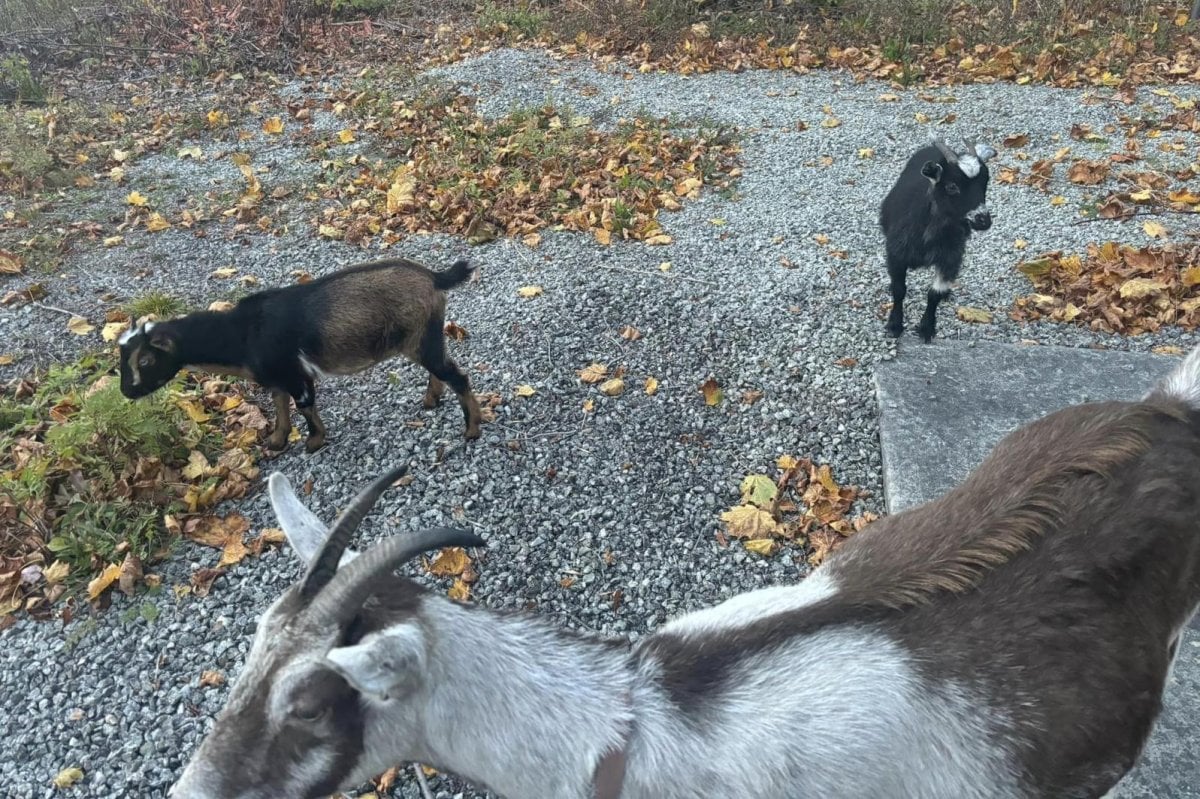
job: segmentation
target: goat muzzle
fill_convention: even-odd
[[[989,210],[984,209],[968,215],[967,220],[969,226],[976,231],[987,231],[992,225],[992,218]]]

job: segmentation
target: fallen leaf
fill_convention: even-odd
[[[451,599],[456,601],[465,602],[469,600],[471,592],[469,584],[460,578],[456,578],[447,592],[447,596]]]
[[[19,256],[8,251],[0,250],[0,274],[6,274],[10,275],[17,274],[21,274],[23,270],[23,263]]]
[[[642,336],[638,329],[628,325],[627,325],[620,329],[619,334],[624,340],[633,341],[639,340]]]
[[[769,557],[775,554],[779,548],[778,542],[773,539],[763,538],[761,539],[751,539],[743,542],[743,546],[747,550],[764,557]]]
[[[65,789],[74,785],[84,778],[84,773],[79,767],[68,767],[60,771],[53,779],[53,784],[56,788]]]
[[[1119,293],[1122,298],[1129,299],[1136,299],[1161,293],[1167,290],[1167,285],[1161,281],[1144,278],[1134,278],[1124,282],[1120,288]]]
[[[534,396],[536,390],[531,386],[527,384],[522,384],[517,386],[514,392],[516,396],[526,398]]]
[[[221,279],[226,279],[231,278],[236,275],[238,270],[234,267],[230,266],[231,267],[225,267],[219,268],[210,273],[210,277]]]
[[[191,146],[178,149],[177,153],[177,157],[181,159],[189,157],[196,160],[200,160],[202,157],[202,149],[198,146]]]
[[[124,242],[123,236],[119,235],[104,238],[102,242],[103,246],[107,248],[111,248],[119,245]]]
[[[88,582],[87,593],[89,600],[94,601],[120,577],[121,569],[121,565],[114,563],[109,565],[97,576]]]
[[[276,135],[282,133],[284,129],[284,124],[281,118],[277,116],[268,118],[264,122],[262,128],[265,133],[272,135]]]
[[[599,387],[600,392],[608,396],[617,396],[624,392],[625,386],[624,381],[620,378],[613,378],[602,383]]]
[[[468,331],[456,322],[452,320],[445,324],[444,333],[453,340],[460,341],[464,340],[469,337]]]
[[[608,371],[606,366],[598,363],[593,363],[588,366],[578,371],[577,374],[584,383],[591,384],[599,382],[607,376]]]
[[[720,386],[714,378],[709,378],[700,386],[700,390],[703,394],[706,406],[715,406],[722,402],[724,397],[723,392]]]
[[[193,422],[199,423],[208,421],[212,416],[206,411],[201,403],[192,399],[180,399],[177,404]]]
[[[222,300],[212,302],[208,307],[208,310],[212,311],[223,312],[231,310],[235,307],[233,302]]]
[[[226,683],[226,679],[224,673],[218,670],[204,670],[199,679],[199,685],[202,687],[218,687]]]
[[[543,294],[543,289],[539,286],[530,285],[522,287],[517,290],[517,294],[521,297],[526,298],[533,298]]]
[[[1151,220],[1147,220],[1142,226],[1145,233],[1149,236],[1155,238],[1161,238],[1166,236],[1167,232],[1166,228],[1161,223]]]
[[[151,232],[160,232],[171,227],[171,225],[159,212],[155,212],[150,215],[145,224],[147,230]]]
[[[124,332],[128,329],[128,324],[124,322],[109,322],[104,325],[101,331],[101,335],[103,340],[110,343],[116,341],[120,336]]]
[[[143,570],[141,561],[130,551],[126,556],[120,567],[118,578],[118,588],[126,595],[132,595],[137,582],[142,578]]]
[[[593,236],[599,244],[606,246],[611,245],[612,232],[604,228],[597,227],[592,229]]]
[[[351,143],[355,141],[355,132],[351,129],[347,128],[339,131],[337,135],[339,141],[343,144]]]
[[[956,307],[956,314],[959,319],[965,322],[985,324],[990,324],[993,320],[993,315],[989,312],[985,310],[977,308],[962,306]]]
[[[448,547],[440,550],[439,552],[427,566],[427,570],[432,574],[439,576],[460,576],[471,566],[471,560],[466,550],[460,547]]]
[[[794,457],[790,455],[782,455],[777,458],[776,464],[779,469],[786,471],[793,469],[799,465],[799,461]]]
[[[67,326],[67,330],[75,335],[84,336],[95,330],[95,326],[90,324],[85,318],[78,316],[72,316],[68,321]]]
[[[126,202],[130,205],[138,207],[143,207],[147,205],[148,201],[146,197],[137,191],[132,191],[128,196],[127,194]]]
[[[1003,145],[1010,148],[1017,148],[1026,146],[1029,142],[1029,136],[1025,133],[1013,134],[1005,137],[1002,141]]]
[[[659,386],[659,382],[656,377],[651,376],[646,378],[644,386],[644,390],[647,395],[653,396],[657,391]]]
[[[760,474],[750,474],[743,479],[740,488],[743,503],[752,504],[761,508],[767,508],[773,503],[779,492],[776,484],[770,477]]]
[[[744,504],[735,507],[721,514],[720,520],[724,522],[727,533],[733,537],[743,539],[758,539],[767,538],[777,533],[779,529],[779,525],[770,513],[752,505]]]
[[[656,234],[658,235],[651,236],[644,240],[644,243],[650,246],[659,246],[668,245],[673,242],[673,238],[667,234]]]

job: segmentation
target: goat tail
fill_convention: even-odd
[[[1174,370],[1151,391],[1147,398],[1166,397],[1180,401],[1195,410],[1200,410],[1200,345],[1197,345]]]
[[[433,273],[434,288],[443,291],[453,288],[467,281],[471,277],[475,270],[466,259],[459,259],[449,269]]]

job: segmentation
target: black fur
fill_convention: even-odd
[[[986,211],[968,219],[968,214],[985,206],[989,174],[986,163],[982,163],[978,176],[969,177],[934,145],[929,145],[917,151],[907,163],[897,181],[882,203],[879,222],[886,238],[887,269],[890,277],[893,305],[886,327],[888,334],[899,337],[903,329],[903,303],[906,296],[906,275],[910,269],[932,266],[936,275],[947,285],[957,278],[961,267],[967,240],[973,230],[985,231],[991,226],[991,216]],[[928,292],[926,309],[916,332],[927,343],[936,333],[936,312],[938,304],[949,295],[949,288],[939,292],[931,287]]]

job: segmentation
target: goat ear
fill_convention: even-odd
[[[169,331],[165,330],[158,326],[154,326],[147,324],[144,329],[148,336],[149,345],[161,351],[172,354],[176,351],[177,343],[175,338]]]
[[[940,181],[942,175],[943,169],[941,165],[933,161],[927,161],[921,168],[922,175],[929,179],[931,183],[936,184]]]
[[[416,623],[406,622],[369,634],[359,643],[332,649],[326,656],[327,663],[354,688],[362,694],[381,700],[402,696],[413,689],[424,669],[425,655],[425,639],[421,629]]]
[[[281,472],[274,472],[268,480],[270,501],[276,517],[294,551],[302,562],[307,565],[313,561],[323,546],[329,533],[328,527],[300,501],[288,479]],[[346,549],[338,565],[343,566],[355,557],[358,553]]]

